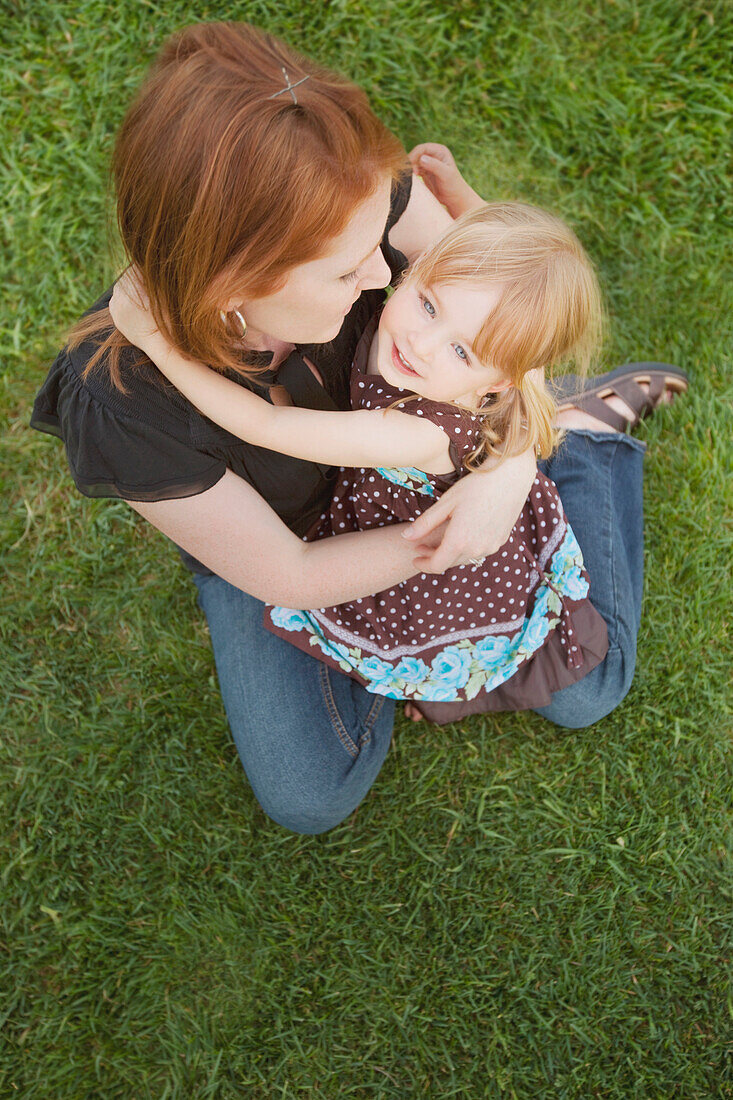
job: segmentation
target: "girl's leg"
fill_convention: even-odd
[[[551,704],[537,712],[559,725],[578,729],[592,724],[611,712],[627,694],[634,674],[643,585],[643,456],[646,445],[624,434],[583,430],[570,430],[555,455],[540,467],[557,485],[567,516],[579,542],[591,582],[590,599],[608,625],[609,651],[604,661],[579,682],[554,694]]]
[[[264,604],[215,576],[196,576],[200,604],[208,620],[223,702],[241,761],[259,804],[272,819],[296,833],[317,834],[336,826],[356,808],[375,780],[390,746],[395,702],[367,692],[359,684],[269,633],[262,624]]]

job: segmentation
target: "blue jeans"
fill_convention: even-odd
[[[196,577],[200,604],[208,620],[223,700],[237,750],[257,800],[270,818],[296,833],[317,834],[334,827],[354,810],[374,782],[390,747],[395,702],[369,693],[357,683],[266,631],[262,622],[263,604],[213,575]],[[609,650],[604,661],[579,682],[556,693],[540,714],[566,729],[591,725],[612,711],[628,692],[634,672],[642,594],[643,560],[642,473],[644,445],[626,435],[569,431],[557,454],[541,468],[558,486],[565,510],[583,552],[591,583],[591,600],[608,624]]]

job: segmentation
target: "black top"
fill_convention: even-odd
[[[287,456],[243,442],[199,413],[139,352],[129,347],[121,352],[121,371],[128,393],[116,389],[102,365],[82,380],[82,371],[96,348],[92,340],[71,351],[66,347],[59,353],[34,403],[31,426],[63,439],[73,479],[80,492],[91,497],[117,497],[133,501],[153,501],[191,496],[208,490],[221,478],[227,468],[251,484],[293,532],[302,536],[329,505],[336,468]],[[259,376],[259,383],[284,385],[296,406],[317,409],[349,409],[349,372],[360,333],[387,296],[382,289],[364,292],[350,310],[337,337],[327,345],[298,345],[277,369]],[[404,256],[389,244],[388,232],[406,208],[411,191],[411,176],[408,172],[393,188],[390,212],[381,247],[395,280],[407,265]],[[267,391],[231,372],[230,377],[239,384],[255,388],[269,401]],[[304,361],[306,355],[324,378],[321,387]],[[91,309],[103,309],[111,299],[110,288]],[[209,572],[184,553],[186,564],[198,571]]]

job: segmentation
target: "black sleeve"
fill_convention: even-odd
[[[409,164],[407,169],[399,179],[394,182],[392,186],[390,210],[381,247],[383,255],[390,267],[393,283],[400,277],[408,265],[405,255],[389,242],[389,232],[399,220],[408,205],[411,193],[412,179],[412,172]]]
[[[226,467],[223,461],[196,449],[189,441],[188,425],[180,417],[167,419],[160,412],[165,409],[164,398],[160,410],[148,409],[150,415],[138,416],[134,398],[128,402],[127,416],[124,396],[112,394],[109,401],[97,387],[86,385],[78,367],[66,349],[57,357],[34,403],[30,426],[63,439],[72,476],[80,493],[92,497],[117,497],[134,501],[153,501],[192,496],[211,488],[224,474]]]
[[[387,233],[397,223],[408,205],[411,193],[412,179],[412,170],[409,162],[404,172],[392,185],[390,210],[386,228]]]

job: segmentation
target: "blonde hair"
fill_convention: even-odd
[[[461,217],[437,244],[420,256],[405,276],[405,282],[423,286],[501,284],[501,299],[485,320],[473,345],[480,363],[497,368],[512,386],[490,397],[481,410],[485,437],[466,463],[471,468],[488,455],[504,458],[534,446],[539,457],[549,457],[561,435],[552,425],[556,406],[546,387],[544,375],[572,360],[578,373],[585,375],[600,338],[603,312],[598,281],[590,261],[573,231],[556,216],[531,205],[515,202],[487,204]],[[543,373],[540,379],[529,373],[539,368]]]

